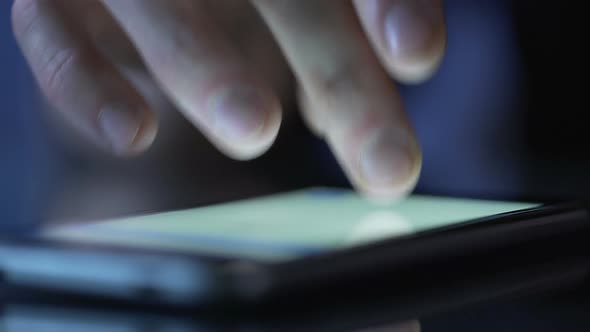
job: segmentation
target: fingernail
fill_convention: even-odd
[[[433,5],[428,6],[428,1],[403,0],[401,1],[396,1],[389,11],[385,18],[385,36],[390,48],[391,55],[402,57],[410,57],[419,54],[428,48],[435,36],[438,26],[436,11]]]
[[[261,95],[255,89],[247,88],[231,88],[222,92],[213,99],[213,111],[216,130],[223,136],[233,141],[247,139],[255,137],[260,133],[264,126],[268,112],[268,104]]]
[[[140,122],[135,111],[123,106],[109,106],[102,109],[98,117],[99,124],[105,136],[109,141],[113,150],[118,153],[125,153],[132,147],[140,128]]]
[[[401,136],[401,134],[392,130],[381,130],[369,138],[361,150],[360,159],[360,167],[363,176],[368,185],[374,188],[395,188],[407,184],[414,175],[417,164],[418,154],[417,149],[412,149],[410,142],[411,138]]]

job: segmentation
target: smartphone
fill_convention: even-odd
[[[0,239],[0,268],[3,285],[62,294],[168,306],[201,307],[218,303],[246,303],[250,305],[283,299],[317,299],[324,297],[341,300],[384,291],[433,293],[435,289],[446,290],[450,284],[466,285],[473,280],[508,271],[518,271],[529,264],[548,266],[556,262],[562,265],[570,260],[587,262],[587,242],[590,226],[587,209],[583,203],[545,204],[414,195],[389,205],[370,201],[350,190],[330,188],[309,188],[297,191],[191,209],[101,221],[49,226],[25,237]],[[582,278],[587,270],[578,270],[576,276]]]

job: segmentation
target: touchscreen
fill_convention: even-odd
[[[178,251],[213,256],[245,258],[267,261],[286,260],[399,236],[410,234],[490,215],[533,207],[537,204],[529,203],[477,200],[414,195],[389,205],[372,203],[353,191],[341,189],[312,188],[304,190],[192,209],[72,225],[54,227],[44,230],[41,236],[53,240],[86,244],[91,243],[172,251]]]

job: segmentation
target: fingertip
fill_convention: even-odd
[[[392,76],[403,83],[412,84],[423,82],[432,76],[441,63],[446,47],[446,29],[442,4],[440,0],[356,0],[355,4],[361,20],[370,39],[384,66]]]
[[[158,124],[154,114],[148,110],[142,107],[138,108],[119,104],[110,104],[102,108],[98,114],[98,123],[103,137],[106,141],[111,151],[115,154],[121,156],[135,156],[145,151],[153,142],[157,132]]]
[[[249,160],[258,157],[266,152],[273,144],[278,134],[282,120],[282,114],[280,102],[274,94],[249,87],[230,87],[215,95],[209,105],[212,115],[213,141],[223,153],[236,160]]]
[[[415,187],[418,181],[421,168],[421,161],[419,164],[405,182],[393,185],[383,185],[385,186],[365,184],[359,186],[359,190],[372,202],[379,205],[388,205],[404,198],[411,194]]]
[[[159,126],[159,122],[155,113],[145,108],[141,109],[141,113],[143,113],[141,124],[136,136],[131,145],[128,151],[131,156],[137,155],[142,153],[149,149],[155,141],[157,134]]]
[[[412,0],[403,0],[399,1],[390,1],[389,6],[385,6],[383,20],[383,37],[387,54],[387,66],[392,74],[400,81],[407,83],[419,83],[431,77],[441,62],[446,47],[446,36],[443,10],[439,0],[416,1]]]
[[[366,141],[360,150],[358,166],[358,188],[370,199],[378,203],[390,203],[406,196],[414,189],[419,177],[422,165],[422,156],[420,148],[413,137],[400,135],[392,131],[379,131]]]
[[[428,54],[419,55],[412,58],[401,59],[397,59],[388,63],[388,72],[400,82],[407,84],[418,84],[428,80],[433,76],[434,76],[442,61],[445,50],[445,44],[440,44],[435,50],[430,50]]]

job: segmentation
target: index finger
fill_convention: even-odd
[[[322,112],[320,127],[352,183],[358,188],[372,196],[400,196],[412,189],[416,182],[421,164],[421,156],[417,141],[404,111],[400,97],[385,71],[381,66],[364,35],[351,3],[343,1],[318,1],[312,0],[290,1],[255,0],[254,3],[275,35],[302,86],[304,95],[312,101],[315,112]]]

